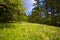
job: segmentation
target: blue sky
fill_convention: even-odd
[[[28,16],[30,14],[28,13],[32,13],[31,12],[34,7],[33,5],[32,7],[33,3],[37,3],[33,0],[23,0],[25,1],[25,5],[24,5],[27,10],[26,12]],[[41,2],[40,3],[42,7],[45,7],[43,3]],[[41,0],[39,1],[44,1],[45,0]]]
[[[33,11],[32,10],[32,8],[33,8],[35,7],[31,5],[34,5],[32,4],[36,2],[33,0],[24,0],[25,2],[25,8],[27,9],[27,13]],[[28,15],[29,14],[27,14],[27,15]]]

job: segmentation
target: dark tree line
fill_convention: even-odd
[[[50,25],[59,26],[60,26],[60,1],[58,0],[34,0],[37,2],[33,5],[35,6],[32,11],[32,13],[29,17],[30,22],[37,23],[41,23]],[[42,1],[43,4],[42,5],[40,4]],[[52,1],[53,1],[53,2],[52,3]]]

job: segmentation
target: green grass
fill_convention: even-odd
[[[10,23],[6,23],[4,24],[0,24],[0,40],[60,40],[60,28],[58,27],[51,26],[40,24],[26,23],[12,23],[8,24]],[[11,26],[10,27],[10,25],[11,25]]]

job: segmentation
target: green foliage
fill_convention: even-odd
[[[46,6],[49,7],[56,7],[60,8],[60,0],[48,0],[50,1],[46,1]],[[53,2],[52,3],[52,1],[53,1]]]
[[[0,3],[0,22],[10,22],[17,21],[21,21],[19,20],[20,18],[20,14],[26,15],[24,14],[25,12],[25,10],[23,6],[24,4],[23,0],[1,0]],[[21,17],[24,17],[24,16],[21,15]],[[24,19],[25,18],[23,18],[23,19]]]
[[[32,11],[32,13],[29,17],[30,22],[37,23],[45,23],[45,17],[44,17],[40,14],[43,14],[41,12],[45,13],[44,14],[44,16],[46,16],[45,12],[46,14],[46,10],[43,9],[40,5],[40,0],[34,0],[37,2],[32,6],[35,6]]]
[[[30,22],[35,23],[41,23],[51,25],[56,26],[60,26],[60,1],[58,0],[45,0],[44,4],[45,2],[45,8],[46,6],[45,10],[42,6],[41,8],[40,1],[41,0],[34,0],[37,2],[32,6],[35,6],[32,11],[32,13],[29,17]],[[47,11],[50,7],[52,9],[48,11]],[[43,12],[45,14],[40,13]],[[53,2],[52,3],[52,1],[53,1]],[[51,12],[51,13],[50,14],[50,12]]]
[[[46,6],[47,8],[51,8],[51,10],[52,11],[50,15],[52,16],[50,18],[51,20],[50,20],[51,22],[50,22],[52,25],[60,26],[60,21],[59,20],[60,20],[60,1],[59,0],[49,0],[49,1],[46,1]],[[52,2],[53,1],[53,2]],[[53,10],[53,11],[52,10]],[[56,10],[56,11],[55,11]],[[56,14],[56,15],[55,15]]]

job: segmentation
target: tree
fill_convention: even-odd
[[[32,14],[29,16],[30,20],[29,18],[30,22],[37,23],[43,23],[45,20],[44,21],[45,17],[46,13],[45,15],[46,11],[45,12],[44,8],[42,8],[40,4],[40,0],[34,0],[37,2],[33,4],[35,5],[32,6],[36,6],[32,9]]]
[[[23,0],[0,0],[0,22],[11,22],[16,21],[20,21],[23,16],[20,15],[26,15],[24,14],[25,12],[23,5],[24,5],[23,2],[24,4]],[[20,17],[21,17],[21,18],[20,19]]]
[[[59,22],[60,18],[59,20],[60,16],[60,1],[58,0],[42,0],[44,4],[43,6],[39,3],[41,3],[41,0],[34,0],[37,2],[32,6],[36,6],[32,9],[32,14],[29,16],[30,20],[30,22],[38,23],[42,23],[50,25],[59,26],[60,26],[60,20]],[[53,2],[52,3],[52,1],[53,1]]]
[[[58,23],[57,22],[59,22],[60,23],[59,21],[60,19],[59,19],[59,16],[60,16],[60,0],[49,0],[49,1],[48,0],[45,0],[46,1],[46,9],[50,8],[51,9],[50,12],[52,13],[50,14],[51,15],[51,19],[53,20],[51,22],[52,25],[58,25]],[[58,20],[57,19],[58,19]],[[60,25],[60,24],[59,24]]]

